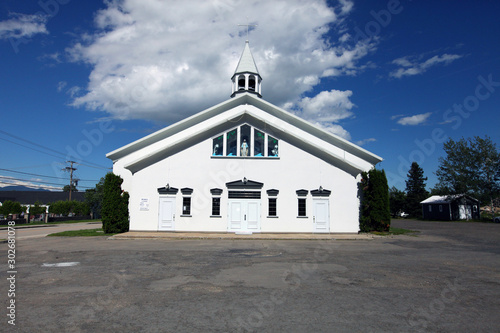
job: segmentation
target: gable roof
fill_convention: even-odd
[[[383,160],[380,157],[338,136],[324,130],[284,110],[249,93],[244,93],[203,111],[109,153],[106,156],[115,162],[146,147],[151,147],[152,151],[125,165],[127,169],[134,173],[173,154],[189,147],[190,145],[218,134],[228,128],[236,126],[232,121],[247,122],[257,127],[265,128],[279,138],[304,149],[352,174],[367,170],[365,163],[359,163],[361,159],[372,166]]]
[[[419,203],[424,204],[447,204],[455,201],[464,197],[470,200],[478,202],[480,201],[476,199],[471,197],[464,194],[459,194],[457,195],[446,195],[442,196],[436,195],[430,197]]]

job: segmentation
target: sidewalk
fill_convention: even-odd
[[[241,240],[369,240],[380,237],[380,236],[365,233],[357,234],[350,233],[346,234],[337,233],[327,234],[297,233],[262,233],[246,234],[224,233],[211,233],[189,232],[164,232],[131,231],[124,233],[115,235],[107,238],[113,240],[120,240],[127,239],[131,240],[136,239],[218,239]]]

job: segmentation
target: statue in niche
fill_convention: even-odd
[[[274,156],[278,156],[278,145],[276,145],[275,144],[274,149],[271,150],[271,151],[273,155]]]
[[[244,156],[248,156],[248,153],[249,149],[248,145],[246,141],[246,139],[244,139],[242,144],[241,145],[241,154],[239,155]]]

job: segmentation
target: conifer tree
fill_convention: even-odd
[[[129,194],[121,189],[121,185],[123,181],[121,177],[112,173],[108,173],[105,177],[104,184],[102,206],[101,210],[103,229],[105,233],[119,233],[129,231],[129,212],[128,210]]]
[[[424,173],[423,169],[419,166],[417,162],[413,162],[409,171],[407,175],[408,179],[406,181],[406,205],[405,209],[408,214],[413,217],[422,217],[422,210],[420,202],[424,200],[428,197],[428,193],[425,188],[427,179],[427,177],[424,177]]]
[[[363,172],[361,182],[358,184],[360,188],[362,195],[360,221],[360,230],[364,232],[375,231],[388,231],[390,227],[389,192],[386,175],[384,170],[371,169],[369,172]]]

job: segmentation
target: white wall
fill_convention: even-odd
[[[123,188],[131,194],[129,208],[131,221],[130,230],[145,230],[156,231],[158,227],[158,211],[159,195],[156,189],[168,184],[179,189],[176,198],[176,214],[175,229],[179,231],[206,231],[223,232],[227,231],[227,202],[228,190],[224,183],[245,178],[265,184],[262,189],[261,212],[261,232],[313,232],[312,209],[312,197],[310,192],[307,197],[307,218],[297,218],[297,199],[296,190],[305,189],[310,191],[319,187],[332,191],[330,198],[330,232],[359,232],[359,201],[357,197],[357,180],[351,175],[281,140],[279,144],[280,159],[236,158],[211,158],[212,140],[206,140],[150,166],[132,175],[124,166],[142,155],[140,151],[114,163],[114,172],[124,179]],[[223,188],[221,199],[221,218],[211,218],[211,188]],[[181,217],[182,209],[182,196],[180,189],[186,187],[193,188],[191,217]],[[278,218],[267,218],[268,208],[267,189],[279,189],[277,204]],[[149,199],[149,211],[140,211],[139,207],[142,199]]]

